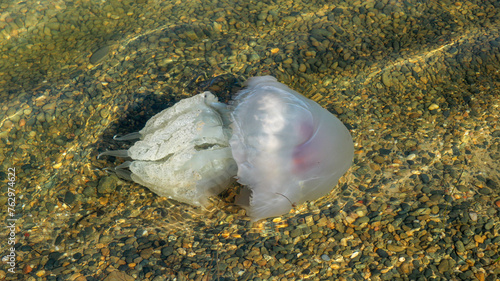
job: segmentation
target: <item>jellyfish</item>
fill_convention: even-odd
[[[152,117],[140,132],[126,135],[118,140],[140,139],[127,150],[105,152],[99,154],[131,158],[113,170],[120,176],[132,180],[148,188],[157,194],[196,206],[206,206],[210,196],[217,195],[229,186],[235,179],[243,186],[235,202],[246,210],[246,214],[254,221],[286,214],[296,205],[319,198],[329,193],[352,164],[354,149],[351,135],[343,123],[327,110],[278,81],[271,76],[249,78],[243,89],[236,93],[228,105],[219,102],[213,94],[206,92],[184,100]]]

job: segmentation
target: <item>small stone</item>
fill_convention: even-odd
[[[302,233],[301,229],[297,229],[299,228],[292,230],[290,233],[290,237],[294,238],[299,236],[303,234]]]
[[[103,47],[102,47],[93,53],[89,60],[91,64],[95,64],[99,63],[102,59],[106,57],[106,56],[109,52],[110,48],[109,46],[105,46]]]
[[[420,176],[420,180],[421,179],[423,183],[427,184],[431,181],[430,180],[429,176],[425,174],[421,174]]]
[[[497,200],[495,203],[495,204],[499,209],[500,207],[500,200]]]
[[[436,104],[431,104],[428,109],[430,110],[430,111],[439,109],[439,106]]]
[[[360,227],[366,226],[366,225],[369,221],[370,219],[366,216],[362,217],[361,217],[356,220],[356,225],[358,226],[362,226]]]
[[[107,205],[108,201],[109,203],[109,198],[107,197],[100,197],[98,200],[101,205]]]
[[[185,35],[190,39],[194,41],[198,40],[199,39],[196,33],[192,30],[189,30],[185,32]]]
[[[8,120],[6,120],[3,125],[4,128],[7,129],[12,129],[10,128],[14,127],[14,125],[12,121]]]
[[[430,200],[433,202],[439,202],[439,201],[442,197],[442,196],[438,194],[434,194],[430,196]]]
[[[252,62],[253,61],[258,61],[260,58],[258,54],[254,53],[251,54],[247,56],[248,61]]]
[[[90,197],[96,196],[96,191],[95,187],[89,186],[88,186],[84,189],[83,193],[85,196]]]
[[[148,231],[144,229],[139,228],[139,229],[136,230],[134,234],[135,236],[139,238],[147,235],[148,233]]]
[[[145,249],[140,252],[140,256],[144,259],[148,259],[152,256],[153,252],[153,248],[148,248],[146,249]]]
[[[64,137],[64,136],[61,136],[57,137],[55,140],[54,138],[54,143],[60,146],[65,146],[67,142],[67,138]]]
[[[465,252],[465,247],[462,241],[460,240],[458,240],[455,244],[455,245],[457,252],[461,253]]]
[[[101,249],[101,252],[102,256],[109,256],[110,252],[110,249],[107,247],[105,247]]]
[[[487,195],[491,194],[491,190],[489,188],[483,187],[484,188],[480,188],[478,191],[478,193],[485,195]]]
[[[310,234],[309,237],[309,238],[313,239],[317,239],[322,237],[323,235],[319,232],[314,232]]]
[[[484,281],[485,279],[485,273],[483,272],[478,272],[474,274],[476,278],[480,281]]]
[[[98,184],[97,191],[100,193],[104,194],[113,192],[116,188],[117,183],[117,179],[116,176],[112,175],[113,176],[108,176],[101,178]]]
[[[305,54],[307,57],[314,57],[316,56],[316,52],[314,51],[306,51]]]
[[[449,271],[451,268],[450,261],[445,259],[441,261],[438,267],[439,271],[442,273]]]
[[[113,240],[113,237],[109,235],[104,235],[99,238],[99,243],[106,244],[107,244]]]
[[[390,72],[389,71],[385,71],[382,75],[382,80],[383,84],[387,87],[391,87],[392,85],[392,80],[390,74]]]
[[[381,258],[385,258],[389,257],[388,253],[385,250],[381,249],[377,249],[376,252]]]
[[[411,161],[415,159],[416,158],[416,154],[412,153],[408,155],[406,159]]]
[[[173,252],[174,251],[173,247],[167,246],[168,247],[164,247],[161,251],[162,255],[167,257],[171,255]]]
[[[119,271],[117,270],[110,273],[104,280],[105,281],[133,281],[136,279],[132,277],[121,271]]]
[[[478,243],[483,243],[485,239],[485,236],[475,235],[474,236],[474,240]]]
[[[51,202],[46,202],[45,204],[45,208],[46,208],[48,212],[52,212],[55,208],[55,204]]]
[[[36,117],[37,120],[41,123],[45,122],[45,114],[42,112],[40,112]]]
[[[373,156],[373,161],[379,164],[383,164],[384,162],[384,157],[383,157],[379,155],[378,155],[374,157]]]
[[[478,217],[477,213],[473,212],[469,212],[469,216],[472,221],[477,221]]]
[[[106,118],[108,117],[110,112],[109,113],[109,109],[105,107],[106,108],[101,109],[100,111],[100,115],[102,118]]]
[[[392,244],[388,244],[387,246],[387,250],[395,252],[401,252],[405,250],[405,247]]]
[[[64,202],[69,205],[70,205],[74,202],[76,198],[75,194],[71,193],[73,192],[67,191],[64,198]]]
[[[22,269],[23,274],[28,274],[32,271],[32,267],[30,265],[26,264],[23,269],[23,271]]]
[[[489,230],[491,230],[495,224],[495,222],[494,221],[490,219],[484,226],[484,229]]]
[[[494,190],[498,189],[499,185],[495,181],[491,179],[487,179],[486,182],[486,186]]]

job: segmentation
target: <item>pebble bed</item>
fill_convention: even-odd
[[[25,1],[0,4],[0,166],[2,218],[7,218],[7,168],[16,168],[16,271],[11,274],[6,264],[7,242],[2,242],[0,280],[390,280],[500,280],[500,12],[499,1],[355,1],[286,0],[264,1],[168,1],[146,0],[100,1]],[[251,223],[242,209],[232,204],[238,185],[213,200],[213,206],[206,211],[159,197],[140,185],[122,181],[104,170],[120,163],[119,158],[96,159],[97,154],[108,149],[125,149],[131,144],[113,141],[113,135],[139,131],[150,117],[180,100],[208,89],[226,102],[249,76],[272,75],[337,115],[349,127],[355,143],[354,164],[329,196],[296,207],[288,216]]]

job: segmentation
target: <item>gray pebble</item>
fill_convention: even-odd
[[[162,255],[167,257],[171,255],[173,252],[174,251],[173,247],[167,246],[168,247],[164,247],[161,251]]]
[[[448,50],[448,54],[449,53],[453,55],[457,54],[458,53],[458,49],[456,47],[452,47]]]
[[[67,191],[64,197],[64,202],[69,205],[71,205],[75,200],[76,196],[72,192],[68,191]]]
[[[110,46],[105,46],[103,47],[102,47],[93,53],[89,60],[91,64],[95,64],[99,63],[102,59],[106,57],[106,56],[109,52],[110,48]]]
[[[294,238],[299,236],[303,234],[302,233],[301,229],[297,229],[299,228],[292,230],[290,233],[290,237]]]
[[[481,188],[478,191],[478,193],[485,195],[487,195],[491,194],[491,190],[489,188],[485,187]]]
[[[458,240],[455,244],[456,250],[459,252],[465,252],[465,247],[462,241],[460,240]]]
[[[116,188],[117,182],[117,177],[113,175],[111,176],[107,176],[100,179],[98,184],[97,191],[100,193],[104,194],[113,192]]]
[[[442,273],[449,271],[451,268],[450,260],[446,259],[445,259],[441,261],[438,267],[439,271]]]
[[[491,218],[485,225],[484,227],[487,231],[488,230],[492,229],[495,223]]]
[[[247,57],[248,61],[252,62],[257,61],[260,59],[259,55],[255,53],[251,53],[253,54],[247,55]]]
[[[110,112],[108,108],[104,107],[106,108],[101,109],[100,112],[100,116],[104,119],[108,117]]]
[[[95,187],[88,186],[84,189],[83,193],[85,196],[90,197],[96,196],[96,191]]]
[[[51,202],[46,202],[45,204],[45,208],[46,208],[48,212],[52,212],[54,210],[55,206],[55,204]]]
[[[113,237],[109,235],[104,235],[100,237],[99,242],[100,243],[106,244],[112,241],[113,239]]]
[[[148,231],[147,233],[147,230],[139,228],[139,229],[136,230],[134,235],[139,238],[144,236],[147,235]]]

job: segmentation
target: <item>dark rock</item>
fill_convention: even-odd
[[[376,252],[381,258],[385,258],[389,257],[388,253],[384,250],[379,248],[379,249],[376,250]]]
[[[106,57],[106,56],[109,52],[110,48],[109,46],[105,46],[103,47],[102,47],[93,53],[89,60],[91,64],[95,64],[99,63],[102,59]]]
[[[168,247],[164,247],[161,251],[162,255],[167,257],[172,254],[174,250],[173,247],[167,246]]]
[[[118,178],[114,175],[110,175],[112,176],[107,176],[100,179],[98,185],[97,190],[98,192],[103,194],[110,193],[116,190],[117,182]]]
[[[498,183],[491,179],[487,179],[486,182],[486,186],[494,190],[498,189],[499,186]]]
[[[303,234],[302,233],[301,229],[297,229],[299,228],[292,230],[290,233],[290,237],[294,238],[299,236]]]
[[[64,202],[69,205],[70,205],[74,202],[76,198],[75,194],[71,193],[73,192],[67,191],[65,194],[64,198]]]
[[[421,174],[420,177],[421,181],[426,184],[430,183],[430,179],[428,175],[426,174]]]

